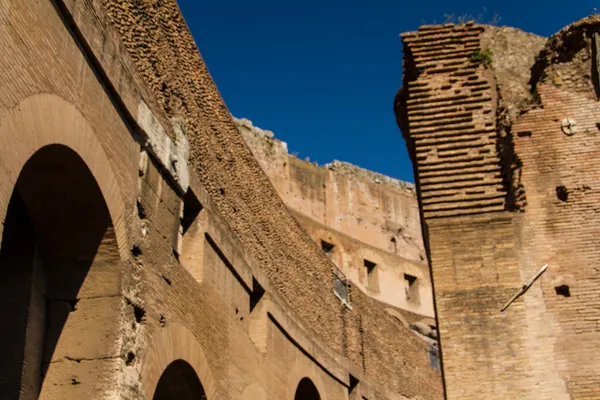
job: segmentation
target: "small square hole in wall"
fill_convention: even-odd
[[[335,245],[332,244],[323,240],[321,240],[321,247],[322,251],[326,254],[329,254],[334,251]]]
[[[561,286],[556,286],[555,289],[557,295],[565,297],[570,297],[570,289],[568,285],[559,285]]]
[[[366,271],[367,275],[367,288],[374,291],[379,291],[378,280],[378,271],[377,264],[364,258],[364,267]]]

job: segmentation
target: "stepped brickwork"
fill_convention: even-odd
[[[428,26],[403,36],[405,52],[405,82],[396,99],[396,114],[414,163],[423,220],[424,240],[431,266],[447,399],[600,399],[600,358],[588,350],[600,346],[598,295],[598,247],[594,240],[600,228],[597,206],[598,148],[598,40],[600,21],[596,15],[570,25],[547,40],[510,28],[499,28],[473,24]],[[547,269],[528,291],[502,311],[503,305],[546,263]]]

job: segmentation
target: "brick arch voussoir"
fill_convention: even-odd
[[[47,145],[58,144],[68,147],[80,156],[92,173],[101,191],[108,208],[117,240],[121,260],[128,259],[129,242],[125,224],[125,207],[121,191],[112,166],[92,126],[75,106],[59,96],[52,94],[37,94],[24,99],[9,111],[0,121],[0,147],[3,153],[0,159],[0,170],[2,174],[0,181],[0,220],[4,221],[11,196],[18,178],[25,164],[38,150]],[[0,238],[2,236],[4,226],[0,224]]]
[[[149,349],[144,357],[141,372],[142,387],[147,399],[152,399],[154,392],[163,373],[170,364],[177,360],[182,360],[188,363],[194,370],[200,381],[209,400],[226,399],[213,376],[207,359],[201,345],[191,331],[179,323],[174,323],[159,330],[151,339]]]
[[[317,365],[313,364],[308,365],[302,364],[297,364],[288,376],[287,385],[287,394],[286,399],[294,399],[295,397],[296,391],[300,382],[304,378],[309,378],[317,389],[321,400],[328,400],[329,398],[322,380],[319,373],[320,369]]]

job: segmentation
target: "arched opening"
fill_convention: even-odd
[[[73,150],[61,145],[49,145],[38,150],[25,164],[16,182],[7,210],[0,248],[0,342],[0,392],[5,399],[35,399],[48,388],[50,398],[53,388],[80,385],[84,379],[74,371],[73,364],[85,359],[88,371],[91,363],[106,357],[113,347],[106,332],[110,322],[118,321],[119,307],[109,307],[107,302],[117,304],[120,291],[119,252],[109,212],[97,182],[85,163]],[[61,398],[79,398],[74,390],[72,395],[67,393]]]
[[[204,388],[194,369],[186,362],[182,360],[176,360],[167,367],[159,379],[154,395],[152,400],[168,400],[172,399],[185,400],[208,400]]]
[[[310,379],[305,377],[300,382],[297,388],[294,399],[297,400],[320,400],[321,398],[319,393],[315,385]]]

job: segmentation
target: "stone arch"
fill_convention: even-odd
[[[23,167],[32,155],[45,146],[56,144],[61,144],[73,150],[83,161],[96,181],[108,208],[122,261],[128,258],[129,246],[125,223],[124,204],[120,187],[113,170],[113,166],[109,160],[92,126],[73,104],[54,94],[38,94],[26,98],[10,110],[0,121],[0,149],[7,149],[0,158],[0,171],[2,175],[0,182],[0,217],[4,220],[14,187]],[[0,237],[4,226],[0,224]]]
[[[101,381],[116,382],[113,376],[118,362],[118,328],[115,322],[121,320],[123,304],[120,294],[121,263],[128,251],[121,193],[110,163],[91,126],[75,107],[58,96],[43,94],[29,97],[7,112],[0,121],[0,147],[4,149],[0,162],[0,217],[4,223],[0,227],[0,311],[3,321],[0,331],[0,349],[3,354],[0,364],[0,390],[5,396],[25,399],[44,398],[79,398],[86,392],[103,393],[115,388],[108,385],[100,385]],[[86,368],[81,368],[79,360],[86,360]]]
[[[319,391],[310,378],[305,377],[301,379],[298,385],[294,396],[294,400],[321,400],[321,397]]]
[[[162,328],[152,337],[148,352],[144,358],[141,374],[142,387],[148,399],[152,399],[159,382],[165,371],[174,361],[181,360],[190,366],[200,380],[207,399],[214,400],[224,398],[213,376],[201,345],[193,334],[186,327],[179,323],[174,323]]]
[[[152,398],[152,400],[169,400],[173,399],[182,400],[207,400],[204,388],[199,378],[193,368],[186,361],[178,359],[169,364],[161,376],[158,382]]]
[[[301,384],[303,389],[311,389],[310,386],[313,385],[318,397],[307,398],[306,400],[328,400],[327,392],[325,390],[323,382],[320,375],[320,368],[316,365],[311,363],[307,366],[306,361],[301,364],[297,364],[290,375],[288,376],[287,391],[286,399],[292,399],[296,400],[301,398],[296,396]]]
[[[89,385],[84,391],[99,391],[93,388],[99,378],[112,374],[105,365],[104,372],[73,372],[73,361],[85,360],[100,370],[104,360],[118,355],[118,327],[116,321],[120,320],[123,303],[120,297],[121,259],[109,211],[95,179],[80,156],[65,145],[53,144],[38,149],[25,163],[16,182],[7,208],[0,250],[0,315],[3,322],[0,328],[0,350],[4,356],[0,366],[0,391],[10,398],[35,399],[39,396],[55,397],[56,387],[85,383]],[[76,398],[82,395],[76,389],[61,394],[61,398]]]

